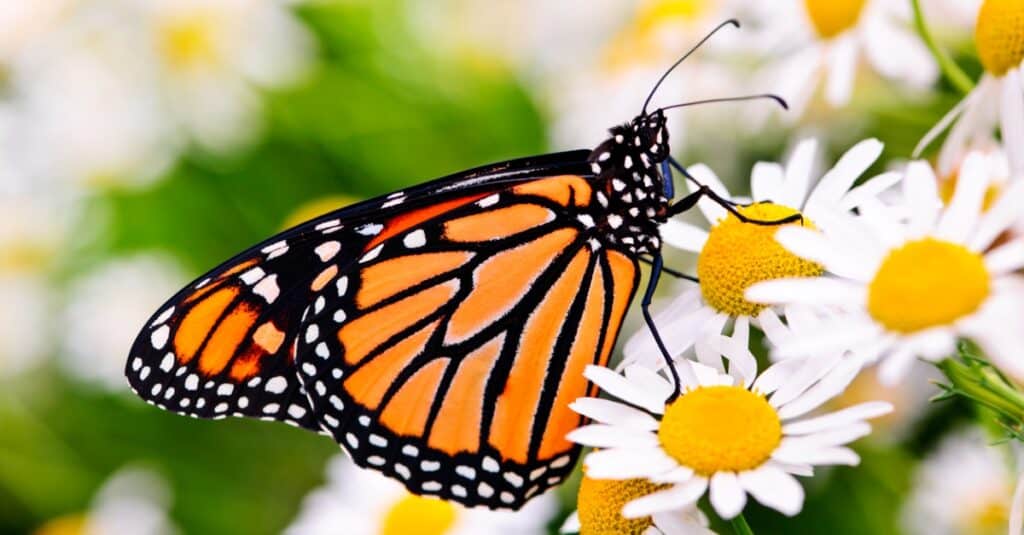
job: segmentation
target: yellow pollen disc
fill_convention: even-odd
[[[799,258],[785,249],[775,240],[774,235],[781,226],[768,226],[742,222],[731,214],[713,226],[697,261],[697,272],[703,297],[708,304],[716,310],[732,316],[756,316],[765,306],[747,301],[744,296],[746,289],[755,283],[779,278],[798,277],[813,277],[823,274],[823,268],[818,264]],[[779,220],[797,213],[795,209],[770,203],[761,203],[737,208],[747,218],[765,221]],[[804,225],[813,228],[813,224],[805,220]]]
[[[961,520],[963,533],[969,533],[982,535],[991,534],[1001,534],[1006,532],[1006,526],[1009,519],[1009,510],[1006,502],[1008,498],[1001,496],[992,496],[986,502],[978,504],[970,510],[966,517]],[[1008,493],[1006,497],[1010,495],[1011,489],[1007,489]]]
[[[169,64],[176,68],[186,68],[216,62],[217,55],[213,36],[215,31],[215,22],[206,16],[197,15],[178,19],[170,22],[162,28],[160,47],[163,54]]]
[[[455,522],[457,511],[453,504],[436,498],[416,496],[408,493],[404,498],[395,503],[387,513],[381,524],[379,535],[407,535],[413,533],[420,535],[443,535],[449,532]]]
[[[640,535],[653,524],[650,517],[631,519],[624,518],[621,514],[622,508],[630,501],[669,487],[665,485],[656,485],[644,479],[618,480],[598,480],[584,476],[578,492],[578,512],[581,526],[580,535]]]
[[[828,39],[836,36],[856,25],[865,6],[866,0],[804,0],[806,11],[818,35],[824,39]]]
[[[686,393],[667,406],[658,431],[658,436],[663,449],[679,463],[692,469],[700,475],[708,476],[721,471],[736,472],[756,468],[766,461],[779,444],[782,436],[781,423],[777,413],[764,397],[741,386],[714,386],[698,388]]]
[[[958,244],[931,238],[927,238],[907,243],[888,253],[868,287],[868,310],[872,317],[889,330],[902,333],[910,333],[936,326],[947,325],[977,310],[990,293],[990,278],[981,256]]]
[[[981,62],[987,71],[996,76],[1001,76],[1011,69],[1017,67],[1024,59],[1024,3],[1019,0],[985,0],[979,11],[975,31],[976,46]]]

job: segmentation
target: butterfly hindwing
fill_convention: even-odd
[[[563,437],[581,421],[567,406],[588,391],[582,372],[585,365],[606,363],[637,282],[638,272],[634,259],[601,243],[590,211],[593,193],[586,178],[575,174],[541,178],[459,198],[401,215],[401,224],[384,223],[355,263],[339,264],[321,294],[324,300],[305,319],[297,353],[301,379],[324,429],[346,448],[358,464],[379,470],[404,482],[411,491],[494,508],[517,508],[531,497],[560,482],[572,471],[579,449]]]
[[[388,237],[448,209],[467,195],[481,196],[497,188],[497,184],[521,182],[549,170],[578,167],[583,153],[572,152],[514,161],[467,171],[337,211],[285,231],[247,250],[198,279],[165,303],[148,321],[132,347],[125,371],[131,386],[144,400],[167,410],[196,417],[221,418],[230,415],[279,420],[317,431],[321,428],[297,376],[295,356],[303,314],[326,298],[316,299],[337,266],[355,265],[362,254]]]

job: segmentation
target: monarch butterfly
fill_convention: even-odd
[[[160,408],[197,417],[220,419],[230,415],[283,421],[331,436],[361,466],[375,469],[404,483],[410,491],[492,508],[520,508],[528,499],[561,482],[573,468],[580,449],[563,438],[582,421],[567,405],[593,390],[581,373],[586,365],[607,363],[627,309],[639,285],[639,261],[648,261],[653,269],[640,308],[660,345],[648,308],[662,269],[658,225],[709,195],[743,220],[748,220],[704,185],[674,203],[671,167],[696,183],[670,155],[664,110],[690,103],[646,111],[652,96],[668,74],[713,34],[714,30],[661,76],[636,119],[610,130],[611,136],[594,150],[579,150],[504,162],[459,173],[321,216],[270,238],[232,258],[180,291],[154,314],[133,344],[125,372],[135,393]],[[759,95],[698,102],[771,97]],[[789,220],[753,222],[779,225]]]

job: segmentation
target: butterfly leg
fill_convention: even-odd
[[[697,190],[690,194],[671,206],[669,210],[670,217],[689,210],[703,197],[707,197],[725,209],[742,222],[765,226],[773,226],[796,222],[803,222],[803,215],[799,212],[786,217],[774,220],[763,220],[747,217],[736,208],[738,204],[721,196],[706,185],[702,184],[685,169],[678,161],[670,157],[667,161],[678,171],[697,186]]]
[[[651,273],[641,303],[641,311],[645,321],[652,334],[657,346],[665,361],[673,381],[673,392],[665,403],[669,403],[679,397],[681,393],[681,381],[671,356],[660,335],[650,311],[652,299],[663,268],[662,256],[658,253],[653,255],[653,259],[651,263]]]
[[[662,271],[667,274],[674,277],[681,279],[687,280],[692,282],[699,283],[699,279],[697,277],[669,268],[665,266],[662,266]],[[649,265],[653,265],[653,261],[646,258],[640,257],[639,259],[640,261]]]

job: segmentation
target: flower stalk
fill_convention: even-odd
[[[974,83],[970,78],[952,59],[948,54],[939,47],[927,26],[919,0],[911,0],[914,27],[936,60],[943,74],[956,89],[965,96],[974,88]]]
[[[735,517],[731,520],[731,524],[734,530],[737,535],[754,535],[753,531],[749,524],[742,513],[741,513]]]
[[[958,356],[945,359],[935,365],[944,373],[950,383],[937,385],[944,390],[935,400],[949,399],[955,396],[962,396],[995,412],[1012,438],[1024,441],[1024,393],[995,367],[974,353],[964,344],[960,344]]]

